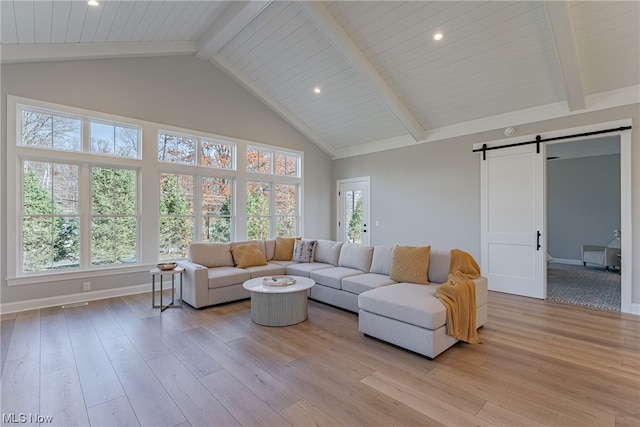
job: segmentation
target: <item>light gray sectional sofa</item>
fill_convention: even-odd
[[[309,295],[312,299],[345,309],[359,314],[359,330],[366,334],[432,358],[456,343],[457,339],[446,335],[446,308],[434,294],[438,285],[447,281],[450,261],[450,251],[431,250],[427,275],[430,285],[410,283],[398,283],[389,277],[392,267],[394,246],[364,246],[325,240],[317,240],[313,262],[301,263],[290,261],[274,260],[276,240],[259,240],[233,243],[195,243],[191,245],[189,261],[179,262],[185,269],[184,277],[183,300],[194,307],[199,308],[251,297],[242,286],[243,282],[252,278],[273,275],[293,275],[313,278],[316,282]],[[234,245],[256,243],[266,258],[267,265],[237,268],[232,252]],[[474,280],[476,287],[476,327],[481,327],[487,320],[487,280],[483,277]]]

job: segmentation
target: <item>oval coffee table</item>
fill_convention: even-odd
[[[307,318],[307,310],[308,290],[315,285],[314,279],[296,276],[286,276],[295,279],[295,283],[291,285],[281,286],[275,286],[265,285],[263,281],[263,277],[251,279],[243,283],[243,288],[251,292],[251,315],[252,321],[258,324],[266,326],[287,326],[302,322]]]

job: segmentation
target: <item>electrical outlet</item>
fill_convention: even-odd
[[[84,282],[83,285],[83,291],[89,291],[91,286],[91,283],[89,282]]]

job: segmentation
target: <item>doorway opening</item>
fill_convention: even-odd
[[[604,137],[551,144],[546,148],[547,275],[547,300],[616,311],[621,311],[621,252],[620,248],[621,194],[620,135],[613,135]]]

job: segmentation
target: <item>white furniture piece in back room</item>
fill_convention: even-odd
[[[584,267],[588,264],[593,264],[606,267],[604,268],[609,271],[609,267],[615,267],[620,268],[621,264],[621,255],[620,240],[615,239],[606,246],[590,245],[583,245],[581,249],[582,253],[582,260]]]
[[[251,279],[243,283],[243,288],[251,292],[251,313],[252,321],[263,326],[287,326],[299,323],[307,319],[308,313],[307,309],[308,291],[315,285],[315,281],[309,278],[296,276],[285,276],[292,280],[293,284],[275,285],[269,285],[267,280],[263,277]]]

